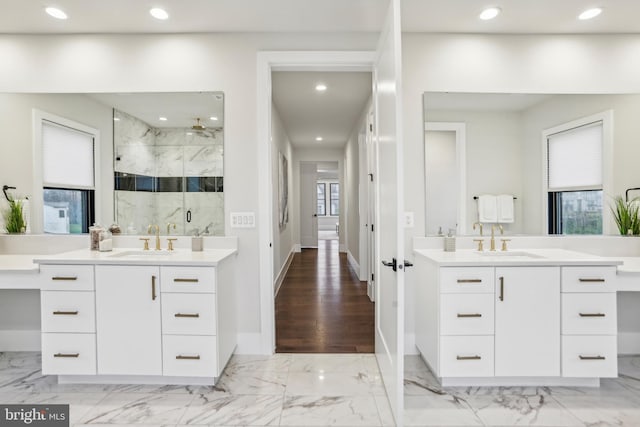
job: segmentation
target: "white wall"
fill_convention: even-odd
[[[293,154],[291,144],[280,117],[274,105],[272,103],[272,129],[271,152],[273,197],[272,204],[273,212],[272,217],[274,234],[273,239],[274,268],[273,272],[274,286],[276,286],[275,280],[278,278],[290,254],[294,250],[292,219],[293,212],[295,211],[291,208],[299,203],[297,195],[293,190],[293,170],[292,166]],[[288,196],[289,222],[281,229],[279,225],[279,196],[278,192],[279,174],[279,153],[284,154],[288,161]]]
[[[258,211],[258,144],[269,141],[257,141],[256,53],[263,50],[374,50],[377,39],[376,34],[219,34],[112,35],[0,35],[0,92],[55,92],[60,93],[99,92],[145,92],[223,91],[225,96],[225,218],[233,211]],[[226,235],[236,235],[239,239],[238,265],[244,266],[236,272],[237,292],[244,297],[238,299],[239,352],[261,352],[260,330],[258,229],[233,229],[226,224]],[[31,161],[29,154],[23,153],[10,170],[30,175]],[[4,154],[0,160],[0,170],[4,169],[6,161]]]

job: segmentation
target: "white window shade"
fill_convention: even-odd
[[[94,189],[94,136],[66,127],[57,125],[47,122],[42,123],[42,137],[43,183],[45,187],[57,187],[87,189]]]
[[[571,189],[602,189],[602,176],[603,162],[602,158],[603,134],[602,122],[598,122],[553,135],[548,137],[548,191],[559,191]]]

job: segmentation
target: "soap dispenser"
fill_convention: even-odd
[[[455,237],[453,234],[454,230],[453,229],[449,229],[447,236],[444,237],[444,251],[447,252],[455,252],[456,248],[456,242]]]

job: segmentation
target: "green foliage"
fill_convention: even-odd
[[[633,235],[640,235],[640,220],[639,216],[640,208],[640,201],[637,197],[627,202],[622,196],[615,196],[613,199],[613,204],[610,208],[613,214],[616,224],[621,235],[627,235],[630,229]]]
[[[6,231],[9,233],[24,233],[26,229],[26,226],[23,215],[23,206],[21,201],[13,199],[9,199],[9,207],[3,214],[5,225]]]

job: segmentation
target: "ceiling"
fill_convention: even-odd
[[[2,33],[157,33],[202,32],[376,32],[381,28],[388,4],[387,0],[137,0],[0,0],[0,28]],[[402,29],[408,32],[538,33],[640,33],[640,0],[496,0],[489,3],[469,0],[402,0]],[[501,7],[503,12],[496,20],[480,21],[477,17],[481,9],[488,5]],[[590,21],[577,21],[576,16],[585,9],[594,6],[604,7],[602,15]],[[48,5],[60,7],[70,16],[64,21],[52,19],[42,11]],[[163,6],[171,16],[167,21],[157,21],[149,15],[148,9]]]
[[[299,148],[342,148],[348,139],[372,92],[371,73],[365,72],[274,72],[272,76],[272,94],[275,108],[279,114],[292,146]],[[325,92],[316,92],[315,87],[319,82],[328,86]],[[315,141],[318,136],[323,138],[322,142]]]

